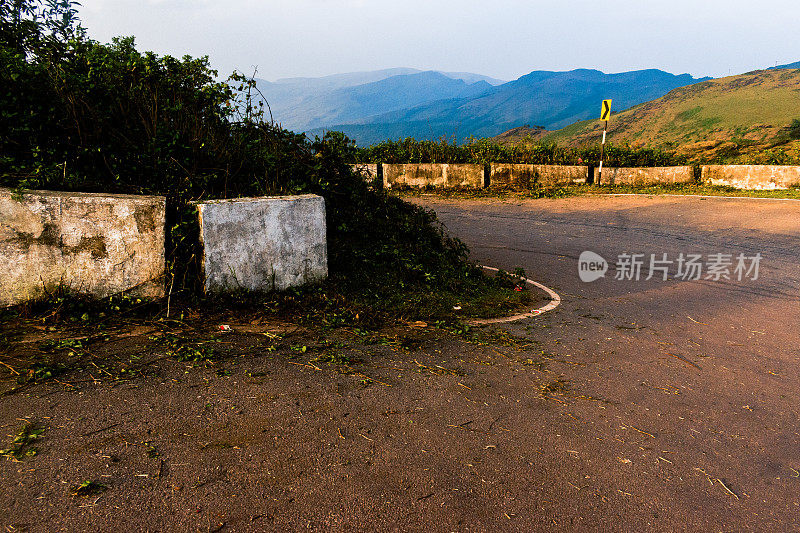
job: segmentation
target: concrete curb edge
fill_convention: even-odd
[[[561,298],[556,292],[542,284],[527,278],[522,278],[526,283],[542,290],[548,294],[551,298],[551,302],[544,306],[526,313],[503,317],[488,319],[474,319],[466,321],[465,323],[472,326],[479,326],[495,324],[508,323],[524,319],[537,317],[543,314],[553,310],[559,306],[561,302]],[[497,268],[482,265],[478,265],[485,270],[497,272]]]

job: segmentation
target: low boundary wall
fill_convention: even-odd
[[[453,188],[458,187],[484,188],[485,173],[483,165],[465,164],[382,164],[384,187],[389,188],[396,186]]]
[[[800,186],[800,166],[743,165],[707,165],[702,167],[702,182],[714,185],[721,185],[744,189],[764,190],[783,189],[795,186]]]
[[[694,180],[694,168],[690,166],[680,166],[676,167],[604,167],[602,173],[602,181],[599,185],[644,185],[689,183]],[[598,183],[599,168],[594,168],[594,184]]]
[[[281,290],[325,279],[328,274],[325,198],[309,194],[294,196],[228,199],[197,203],[203,257],[204,289],[210,293],[228,292],[242,289],[259,292]]]
[[[550,186],[565,185],[576,183],[586,183],[589,172],[588,166],[546,165],[493,163],[490,166],[490,187],[522,189],[527,189],[534,185]]]
[[[589,166],[555,165],[534,165],[537,173],[537,184],[544,186],[563,185],[586,183],[589,176]]]
[[[165,253],[165,198],[161,197],[37,191],[28,191],[18,199],[10,189],[0,189],[0,305],[8,306],[43,297],[61,287],[75,293],[98,297],[105,297],[128,291],[133,295],[148,298],[158,298],[164,296]]]

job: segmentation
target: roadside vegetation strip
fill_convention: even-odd
[[[482,319],[473,319],[466,322],[468,325],[475,326],[489,325],[494,324],[507,323],[524,319],[538,317],[545,313],[555,309],[561,304],[561,298],[556,292],[542,284],[524,277],[519,278],[526,283],[542,290],[550,296],[551,300],[548,304],[540,308],[531,311],[527,313],[518,314],[505,317]],[[499,272],[499,268],[481,265],[483,269],[495,272]]]
[[[664,194],[642,193],[608,193],[601,196],[619,196],[623,197],[630,196],[647,196],[680,197],[691,198],[714,199],[731,199],[762,200],[785,201],[800,201],[800,198],[783,197],[773,196],[749,196],[745,195],[735,196],[711,195],[691,194]]]
[[[700,183],[687,183],[683,184],[631,185],[607,186],[609,185],[583,187],[583,195],[647,195],[670,196],[692,196],[715,197],[747,198],[786,199],[800,199],[800,187],[792,187],[784,189],[740,189],[729,186]]]
[[[664,184],[647,186],[625,185],[569,185],[550,187],[533,187],[525,189],[504,188],[468,189],[435,189],[431,188],[414,190],[409,188],[392,192],[402,197],[411,197],[427,195],[447,199],[546,199],[576,197],[636,195],[653,196],[678,196],[738,198],[777,199],[800,200],[800,188],[764,190],[736,189],[732,187],[700,184]]]

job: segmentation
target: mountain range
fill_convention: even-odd
[[[443,99],[473,97],[506,82],[488,77],[469,73],[450,73],[401,68],[343,74],[317,78],[288,78],[275,81],[256,80],[256,86],[269,105],[274,119],[284,127],[294,131],[303,132],[317,128],[328,128],[337,124],[355,122],[374,115],[405,109]]]
[[[286,128],[313,136],[328,130],[341,130],[362,145],[398,138],[436,139],[444,137],[460,141],[470,137],[490,137],[516,127],[533,124],[550,130],[560,128],[597,115],[601,99],[613,98],[615,110],[620,110],[663,96],[673,89],[711,79],[697,79],[687,74],[677,75],[654,69],[612,74],[586,69],[563,72],[536,71],[509,82],[471,73],[455,73],[401,68],[377,71],[343,74],[319,78],[293,78],[274,81],[257,80],[257,87],[269,105],[274,120]]]

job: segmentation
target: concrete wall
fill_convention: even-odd
[[[739,165],[708,165],[702,167],[702,181],[714,185],[725,185],[743,189],[754,189],[758,190],[769,189],[782,189],[800,185],[800,167],[796,166]]]
[[[664,184],[687,183],[693,181],[694,177],[694,171],[692,166],[680,166],[678,167],[636,167],[624,168],[604,167],[602,173],[602,180],[601,185],[647,185]],[[598,183],[598,177],[599,169],[595,167],[594,174],[594,183]]]
[[[537,173],[537,184],[544,186],[565,185],[576,183],[586,183],[589,176],[589,170],[588,166],[552,165],[534,165]]]
[[[526,189],[535,184],[545,186],[566,185],[576,183],[586,183],[588,176],[588,166],[582,166],[542,165],[521,164],[491,163],[490,187],[508,187],[516,189]]]
[[[157,298],[164,295],[165,198],[155,197],[34,191],[24,194],[21,200],[14,198],[10,189],[0,189],[0,305],[7,306],[42,297],[62,286],[73,292],[99,297],[105,297],[125,291],[137,296]]]
[[[492,163],[490,166],[490,187],[497,188],[528,189],[535,183],[537,175],[535,165],[525,164]]]
[[[395,186],[426,187],[428,186],[448,188],[453,187],[462,187],[483,188],[485,171],[483,165],[463,164],[382,164],[384,186],[388,188]]]
[[[204,255],[203,259],[205,291],[213,293],[226,292],[241,289],[262,292],[279,290],[325,279],[328,275],[325,207],[324,198],[314,195],[251,198],[211,201],[197,204]]]
[[[378,177],[378,164],[352,164],[351,166],[354,172],[358,173],[362,175],[366,181],[371,181]]]

